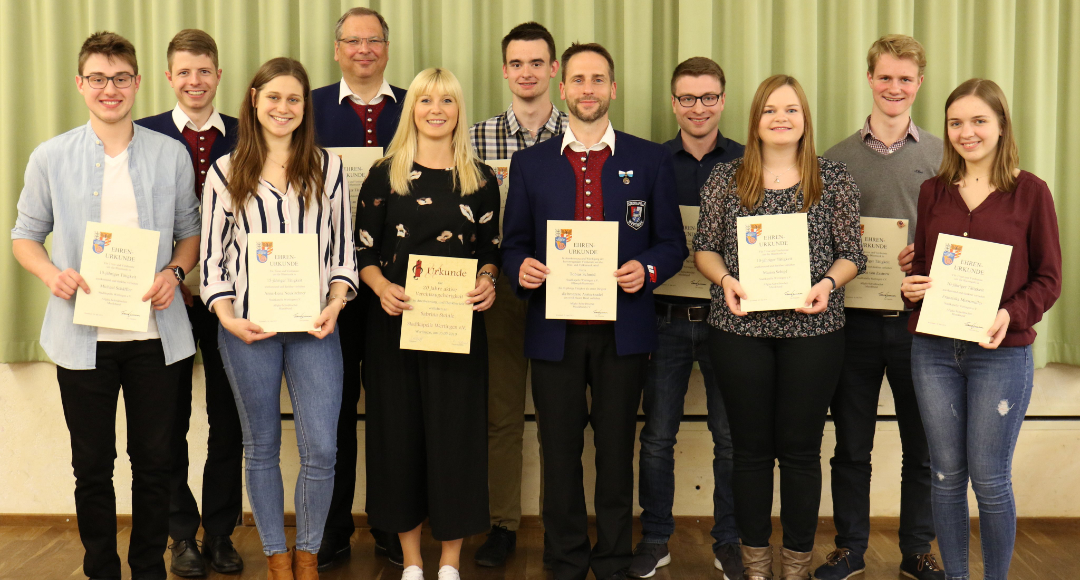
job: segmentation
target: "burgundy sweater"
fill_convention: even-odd
[[[1029,172],[1020,171],[1014,191],[994,191],[977,208],[969,211],[955,184],[946,184],[937,176],[922,183],[918,205],[918,216],[911,275],[929,275],[930,263],[927,253],[935,250],[939,233],[948,234],[1009,245],[1013,248],[1000,305],[1009,312],[1010,320],[1006,335],[1000,346],[1007,347],[1024,346],[1033,343],[1036,333],[1032,327],[1055,302],[1061,293],[1062,262],[1056,213],[1050,190],[1044,181]],[[909,321],[909,331],[915,334],[921,309],[921,302],[907,304],[916,308]]]

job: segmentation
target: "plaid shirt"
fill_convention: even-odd
[[[918,129],[911,118],[909,116],[909,124],[907,133],[904,138],[900,139],[891,145],[887,145],[875,136],[872,131],[870,121],[870,116],[868,116],[861,133],[863,140],[874,150],[884,155],[888,155],[897,151],[903,147],[907,142],[909,138],[919,143],[919,134]]]
[[[505,112],[473,126],[470,130],[472,144],[479,158],[483,161],[507,159],[515,152],[564,133],[568,125],[568,115],[553,106],[549,119],[537,132],[536,138],[533,138],[529,131],[519,125],[511,105]]]

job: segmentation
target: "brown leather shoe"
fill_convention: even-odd
[[[809,580],[810,576],[812,558],[813,554],[812,551],[806,552],[797,552],[781,547],[781,555],[782,565],[781,580]]]
[[[292,562],[293,560],[291,552],[268,556],[268,580],[294,580],[292,569]]]
[[[317,554],[312,553],[300,550],[295,550],[292,565],[292,571],[294,580],[319,580],[318,565]]]
[[[757,548],[741,545],[741,551],[743,564],[745,568],[743,579],[748,580],[773,580],[772,566],[773,562],[773,551],[772,546]]]

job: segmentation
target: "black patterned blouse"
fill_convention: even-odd
[[[824,188],[820,202],[811,207],[807,215],[811,278],[815,283],[821,280],[835,261],[842,258],[854,262],[860,274],[865,271],[866,259],[861,246],[859,192],[856,184],[843,163],[818,157]],[[752,212],[742,206],[736,192],[735,173],[742,159],[716,165],[701,192],[701,210],[693,250],[719,252],[732,276],[739,278],[737,217],[796,213],[800,211],[803,203],[801,194],[797,194],[798,184],[783,190],[766,189],[762,203]],[[732,314],[725,303],[722,289],[714,283],[711,288],[712,304],[708,322],[719,330],[752,337],[790,338],[820,335],[841,329],[845,324],[843,287],[832,293],[826,311],[811,315],[785,310],[752,312],[741,318]]]
[[[454,182],[452,170],[428,168],[415,164],[411,173],[412,185],[408,194],[402,195],[392,192],[389,180],[389,161],[372,168],[360,191],[358,204],[355,239],[359,270],[376,264],[390,282],[404,286],[408,270],[408,255],[414,254],[477,259],[477,270],[488,264],[499,265],[499,220],[500,194],[495,174],[486,164],[479,164],[484,180],[479,190],[469,195],[461,195]]]

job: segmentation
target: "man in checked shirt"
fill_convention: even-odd
[[[489,483],[491,530],[486,541],[476,552],[475,561],[482,566],[501,566],[516,546],[516,534],[521,516],[522,445],[524,428],[525,392],[528,361],[524,356],[524,342],[526,303],[515,297],[504,274],[500,273],[496,286],[496,301],[485,318],[489,342]],[[567,114],[555,108],[550,99],[549,85],[560,69],[553,37],[545,27],[535,22],[527,22],[514,27],[502,40],[503,72],[512,94],[512,103],[507,110],[470,128],[472,143],[480,159],[486,162],[509,161],[514,152],[563,134],[568,122]],[[549,564],[549,551],[545,542],[544,563]],[[541,507],[544,494],[541,486]],[[506,189],[502,188],[504,204]]]

